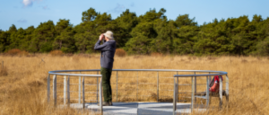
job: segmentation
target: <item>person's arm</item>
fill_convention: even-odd
[[[106,46],[108,44],[105,43],[101,45],[100,46],[100,42],[102,41],[98,40],[95,45],[94,48],[96,50],[103,50]]]
[[[106,43],[105,43],[101,45],[100,44],[103,39],[104,39],[104,35],[102,33],[99,37],[99,39],[95,44],[94,49],[97,50],[102,50],[106,47]]]

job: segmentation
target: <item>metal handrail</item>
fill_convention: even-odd
[[[213,73],[222,73],[227,74],[227,72],[221,71],[205,70],[185,70],[169,69],[112,69],[112,71],[153,71],[158,72],[156,71],[163,72],[206,72],[210,73],[208,72]],[[61,74],[58,72],[91,72],[100,71],[100,69],[89,69],[85,70],[60,70],[50,71],[47,73],[52,74]]]
[[[173,75],[174,81],[173,106],[173,114],[175,114],[176,108],[176,103],[177,99],[176,98],[178,95],[178,82],[179,78],[187,77],[191,77],[192,83],[192,88],[191,107],[191,112],[193,109],[193,104],[195,96],[194,95],[196,91],[196,78],[199,77],[206,76],[206,89],[207,87],[206,93],[207,107],[209,103],[209,87],[208,85],[210,80],[209,80],[211,76],[220,75],[226,75],[226,93],[228,96],[229,92],[229,80],[227,74],[227,72],[223,71],[203,70],[188,70],[168,69],[114,69],[111,71],[116,71],[116,101],[118,98],[118,73],[119,71],[144,72],[142,71],[147,72],[145,71],[152,72],[157,72],[157,101],[159,101],[159,72],[176,72],[176,73],[177,74]],[[79,78],[79,104],[81,99],[80,95],[81,93],[80,82],[81,76],[82,76],[84,80],[84,77],[88,77],[97,78],[97,84],[98,82],[98,78],[101,78],[101,75],[98,74],[100,70],[101,69],[90,69],[86,70],[61,70],[49,71],[48,81],[49,85],[47,85],[50,86],[50,75],[54,75],[54,81],[56,81],[56,77],[57,75],[66,76],[78,76]],[[221,102],[220,100],[220,106],[222,103],[222,80],[220,80],[220,89],[221,89],[219,93]],[[97,74],[81,74],[81,72],[97,72]],[[177,72],[193,72],[195,74],[180,74]],[[50,91],[49,93],[50,88],[50,87],[49,87],[48,92],[48,100],[49,102]],[[80,72],[80,74],[68,73],[66,72]],[[84,103],[84,84],[83,86],[83,105]],[[99,93],[102,93],[101,92],[101,79],[100,84]],[[138,72],[137,74],[137,83],[134,83],[138,85]],[[101,94],[100,94],[99,99],[100,97],[100,104],[101,102]],[[98,91],[98,83],[97,85],[97,93]],[[137,87],[137,94],[139,89]],[[101,107],[101,112],[102,110],[102,105]],[[174,80],[177,79],[177,82]],[[56,90],[55,88],[54,86],[54,90]],[[97,94],[97,98],[98,100],[98,96]],[[56,97],[55,94],[54,97]]]
[[[214,76],[217,75],[219,76],[219,98],[220,102],[219,105],[221,108],[222,104],[222,96],[223,88],[222,90],[223,84],[221,75],[226,75],[226,92],[225,90],[227,97],[229,94],[229,79],[227,73],[228,72],[220,72],[222,73],[212,74],[198,74],[182,75],[174,75],[174,78],[184,77],[191,77],[192,84],[191,99],[191,113],[192,113],[194,106],[195,95],[196,89],[196,78],[198,77],[202,77],[206,76],[206,94],[205,98],[206,100],[206,105],[208,108],[209,104],[209,88],[210,76]],[[175,81],[175,78],[174,80],[174,86],[173,103],[173,115],[175,115],[176,107],[176,103],[177,99],[176,98],[179,93],[178,90],[178,82]],[[228,99],[227,100],[228,102]]]
[[[64,104],[65,102],[66,94],[67,92],[67,97],[68,101],[67,103],[69,108],[70,106],[70,76],[75,76],[79,77],[79,84],[82,84],[81,83],[81,78],[83,75],[82,85],[83,101],[82,106],[83,104],[83,108],[85,108],[85,77],[98,78],[96,79],[100,78],[101,79],[99,85],[99,99],[100,109],[101,115],[103,114],[102,97],[102,75],[86,74],[76,74],[58,73],[50,71],[47,80],[47,94],[48,104],[50,101],[50,75],[54,75],[53,80],[53,91],[54,105],[57,106],[57,75],[61,75],[64,76]],[[68,76],[68,78],[66,81],[66,76]],[[79,96],[80,97],[81,97],[80,94],[82,93],[79,93]],[[79,103],[81,99],[79,98]],[[80,89],[80,85],[79,86]]]

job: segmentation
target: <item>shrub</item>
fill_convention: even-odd
[[[12,49],[8,51],[4,54],[13,56],[17,55],[22,56],[26,56],[30,54],[26,51],[22,51],[19,49]]]
[[[161,53],[156,52],[152,52],[151,55],[151,56],[156,57],[163,56],[163,54]]]
[[[22,51],[18,54],[21,56],[28,56],[30,54],[26,51]]]
[[[122,57],[126,56],[126,53],[124,49],[122,49],[118,48],[118,50],[117,48],[115,54],[120,57]]]
[[[60,50],[54,50],[50,52],[50,55],[55,56],[62,56],[63,54],[64,53]]]
[[[14,56],[12,55],[17,55],[22,51],[18,49],[12,49],[6,52],[7,55],[11,55]]]

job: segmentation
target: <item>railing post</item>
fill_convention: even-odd
[[[83,95],[82,93],[83,97],[83,101],[82,103],[83,105],[83,110],[85,107],[85,77],[83,77],[82,86],[82,91]]]
[[[206,76],[206,106],[208,109],[209,105],[209,78],[210,77]]]
[[[195,75],[194,79],[194,94],[198,93],[197,92],[197,78]],[[197,102],[197,98],[194,98],[194,102]],[[196,72],[194,72],[194,76],[195,74],[196,76]]]
[[[229,79],[227,74],[226,77],[226,94],[229,95]]]
[[[101,113],[99,114],[103,115],[103,108],[102,103],[103,105],[102,94],[102,77],[101,77],[99,85],[99,99],[100,111]]]
[[[176,84],[175,77],[173,77],[174,79],[174,86],[173,99],[173,115],[175,115],[176,107],[176,92],[177,94],[176,88]]]
[[[67,85],[66,76],[64,76],[64,81],[63,79],[64,85],[63,89],[64,87],[63,94],[63,100],[65,106],[66,103],[66,94],[67,90],[66,92]]]
[[[226,95],[226,99],[227,103],[226,101],[227,105],[227,112],[228,110],[229,95],[229,79],[227,74],[226,76],[226,92],[225,90]]]
[[[99,82],[98,77],[96,78],[97,82],[97,86],[96,91],[97,89],[96,93],[97,91],[96,96],[97,102],[98,104],[98,95],[99,91],[98,93],[99,87]],[[97,76],[99,73],[99,71],[97,71]]]
[[[70,106],[70,76],[68,76],[67,85],[67,102],[69,108]]]
[[[227,99],[226,97],[227,101],[229,101],[229,79],[227,74],[226,77],[226,95]]]
[[[54,103],[55,108],[57,105],[57,77],[58,76],[54,75],[53,80],[53,91]]]
[[[159,72],[157,72],[157,102],[159,102]]]
[[[81,76],[79,76],[79,81],[78,94],[78,102],[80,105],[81,101]],[[81,72],[80,73],[81,75]]]
[[[196,95],[197,92],[197,77],[195,75],[194,82],[194,86],[195,90],[194,91]],[[196,75],[196,72],[193,73]],[[195,100],[196,100],[196,99],[195,98]]]
[[[222,97],[223,87],[222,76],[219,76],[219,94],[220,102],[219,105],[221,109],[222,106]]]
[[[116,71],[116,102],[118,102],[118,71]]]
[[[209,81],[212,81],[212,77],[210,75],[209,77]],[[211,74],[210,71],[209,74]],[[209,84],[208,83],[208,85],[209,85]]]
[[[177,92],[180,92],[179,91],[179,77],[177,77],[177,87],[176,88]],[[178,102],[179,97],[179,93],[178,93],[177,94],[176,101]],[[178,76],[178,71],[177,74]]]
[[[139,84],[138,71],[137,72],[137,94],[136,92],[137,102],[138,100],[138,96]]]
[[[50,74],[48,74],[47,81],[47,101],[49,104],[50,100]]]
[[[191,99],[191,113],[192,113],[194,105],[194,92],[195,94],[194,89],[195,91],[194,84],[194,77],[192,75],[192,81],[191,79],[192,84],[192,88]]]
[[[208,76],[209,84],[208,83],[209,88],[211,87],[209,86],[211,81],[212,81],[212,76]],[[211,103],[212,98],[211,98],[209,94],[209,106]],[[209,74],[211,74],[210,71]],[[209,93],[210,93],[210,92],[209,91]]]

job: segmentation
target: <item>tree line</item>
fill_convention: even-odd
[[[28,51],[28,52],[39,53],[49,52],[53,50],[60,50],[66,53],[91,53],[95,52],[93,48],[100,34],[110,30],[114,32],[114,37],[117,42],[117,48],[121,48],[130,54],[149,54],[154,52],[156,53],[184,55],[188,54],[199,55],[254,55],[269,56],[269,16],[267,19],[263,19],[260,15],[254,15],[252,20],[250,21],[247,16],[241,16],[238,18],[231,18],[218,20],[216,19],[209,23],[205,23],[202,25],[198,25],[193,18],[189,18],[189,14],[180,15],[174,20],[169,20],[165,14],[166,10],[162,7],[158,12],[154,9],[149,10],[143,15],[137,16],[134,12],[130,12],[128,9],[115,19],[112,19],[110,14],[96,12],[94,8],[90,8],[82,13],[82,22],[79,24],[74,26],[66,19],[61,19],[55,24],[51,21],[44,22],[40,23],[38,27],[31,26],[25,29],[19,28],[18,30],[14,24],[6,31],[0,30],[0,53],[13,49],[18,49]]]

